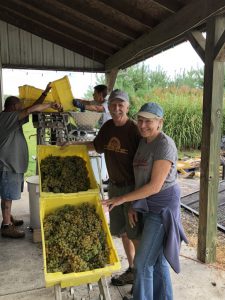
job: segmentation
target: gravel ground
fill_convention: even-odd
[[[184,229],[189,241],[189,246],[192,247],[197,248],[198,234],[198,217],[191,213],[182,210],[181,216]],[[217,233],[217,238],[216,259],[216,266],[224,270],[225,270],[225,234],[218,230]]]

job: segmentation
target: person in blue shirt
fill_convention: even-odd
[[[81,112],[84,112],[85,110],[98,112],[102,113],[102,117],[100,121],[101,122],[101,126],[107,121],[112,118],[111,117],[111,116],[108,109],[108,103],[107,98],[108,90],[106,85],[100,84],[101,85],[96,85],[94,88],[93,96],[93,100],[91,100],[73,99],[73,105],[78,108],[79,108]]]

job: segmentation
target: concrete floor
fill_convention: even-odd
[[[32,234],[28,229],[30,221],[28,193],[25,186],[25,191],[21,200],[13,203],[13,214],[19,217],[23,217],[25,221],[26,238],[19,240],[0,238],[0,300],[46,300],[55,299],[54,288],[45,288],[43,272],[42,249],[41,244],[34,244],[32,241]],[[225,299],[225,271],[198,262],[196,258],[196,250],[185,245],[182,245],[181,254],[181,264],[182,270],[179,275],[175,274],[171,269],[171,274],[173,283],[175,300],[218,300]],[[81,299],[82,297],[93,300],[98,298],[99,293],[97,284],[93,284],[93,290],[88,294],[86,285],[75,288],[74,298],[69,297],[68,293],[64,290],[62,294],[63,299]],[[120,300],[125,293],[132,287],[129,286],[118,288],[109,285],[111,298],[113,300]],[[114,239],[115,244],[121,260],[123,270],[127,268],[127,263],[120,239]],[[197,189],[199,182],[191,180],[181,180],[181,186],[183,186],[183,194],[188,193],[188,185],[190,189]]]

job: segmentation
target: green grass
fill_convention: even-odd
[[[200,157],[201,155],[201,154],[200,150],[196,150],[195,149],[191,150],[188,150],[178,151],[178,159],[181,160],[185,158],[193,158]]]
[[[36,160],[32,159],[32,155],[36,157],[36,130],[33,126],[32,121],[32,119],[30,115],[29,122],[30,123],[25,124],[23,127],[24,134],[26,138],[28,146],[29,152],[29,164],[27,172],[25,174],[25,178],[36,174]]]

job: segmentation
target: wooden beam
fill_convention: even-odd
[[[107,88],[108,86],[108,93],[112,93],[110,92],[112,91],[116,81],[117,75],[119,70],[117,69],[113,69],[109,72],[107,72],[105,73]]]
[[[112,20],[112,13],[110,9],[107,11],[100,6],[98,1],[92,0],[56,0],[66,6],[67,6],[76,11],[94,20],[103,24],[111,29],[120,33],[127,37],[135,39],[140,33],[134,28],[129,28],[128,26],[124,26],[124,23],[120,21],[116,17]]]
[[[170,49],[180,44],[185,41],[186,41],[185,37],[181,36],[173,42],[173,44],[169,41],[164,45],[164,49],[157,48],[151,51],[151,57],[158,54],[162,53],[162,52]],[[130,66],[138,63],[144,61],[144,60],[149,58],[149,53],[147,52],[145,53],[144,53],[140,56],[136,57],[120,67],[122,69],[124,69],[130,67]]]
[[[225,60],[225,29],[217,43],[215,48],[215,52],[214,56],[215,60],[222,61],[224,62]]]
[[[207,263],[215,262],[216,256],[216,244],[217,222],[217,212],[218,192],[220,159],[219,159],[221,135],[221,128],[223,112],[224,75],[224,64],[214,60],[214,48],[221,34],[225,27],[224,18],[221,23],[221,17],[211,18],[207,23],[207,31],[205,57],[205,70],[204,81],[203,104],[203,120],[202,133],[201,156],[201,167],[200,188],[199,211],[198,251],[198,259]]]
[[[204,37],[200,31],[193,31],[187,34],[187,36],[189,41],[194,49],[200,57],[204,63],[205,61],[205,42],[206,42]]]
[[[165,45],[169,40],[172,45],[173,40],[193,29],[204,21],[212,15],[217,13],[224,9],[225,9],[225,0],[201,0],[197,1],[193,1],[187,5],[179,11],[174,15],[168,18],[157,26],[149,33],[143,35],[139,38],[132,42],[124,48],[116,53],[106,60],[106,70],[109,70],[113,68],[117,68],[142,54],[143,50],[149,51],[149,56],[151,55],[151,51],[157,49],[163,50],[163,45]]]
[[[111,45],[115,44],[120,47],[123,47],[127,40],[122,38],[120,34],[116,34],[100,24],[92,21],[86,17],[82,18],[82,16],[79,12],[75,11],[59,2],[55,0],[48,0],[47,3],[43,1],[36,0],[32,0],[32,5],[35,5],[44,11],[48,13],[57,18],[62,19],[67,23],[71,24],[75,27],[93,36],[97,36],[106,42]]]
[[[157,3],[158,4],[163,8],[173,13],[177,12],[182,6],[181,4],[176,1],[172,0],[154,0],[153,2]]]
[[[144,11],[141,11],[138,6],[138,2],[134,3],[136,4],[134,6],[131,1],[121,1],[103,0],[99,0],[102,2],[114,9],[135,20],[149,28],[155,27],[159,22],[159,20],[149,16],[149,14]]]
[[[65,48],[99,62],[103,64],[107,56],[97,51],[94,51],[85,45],[79,42],[79,41],[67,39],[65,35],[63,36],[58,32],[53,29],[50,29],[40,23],[35,22],[27,17],[22,16],[13,10],[8,10],[4,7],[2,7],[0,2],[0,19],[24,30],[28,30],[26,29],[29,28],[29,32],[34,34],[42,38],[59,45]]]
[[[3,82],[2,69],[1,58],[1,54],[0,56],[0,112],[2,112],[3,108]],[[0,54],[1,52],[1,42],[0,44]]]
[[[59,19],[44,12],[30,4],[30,0],[27,4],[23,1],[17,0],[12,0],[8,1],[4,4],[4,7],[14,10],[24,16],[30,19],[34,22],[36,22],[45,26],[50,29],[54,28],[53,29],[63,35],[67,36],[67,40],[73,39],[81,42],[87,46],[100,52],[104,53],[109,56],[115,52],[115,48],[115,47],[109,46],[99,40],[96,37],[88,36],[84,33],[77,30],[71,25],[64,22]]]

